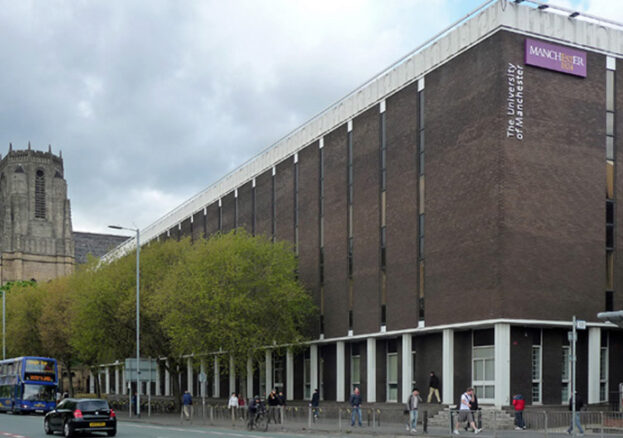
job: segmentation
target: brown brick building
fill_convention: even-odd
[[[242,389],[248,395],[278,385],[293,399],[308,398],[313,387],[320,387],[324,399],[344,401],[354,385],[360,386],[367,402],[399,402],[406,398],[414,384],[427,389],[430,369],[441,376],[443,403],[454,404],[466,386],[475,386],[482,404],[509,405],[512,393],[523,393],[531,404],[560,404],[568,401],[570,382],[568,333],[573,315],[589,323],[578,335],[578,390],[591,404],[610,400],[623,380],[623,332],[597,319],[597,312],[622,308],[623,265],[619,249],[623,247],[620,180],[622,171],[617,111],[623,104],[622,82],[623,28],[605,20],[589,20],[504,1],[494,2],[415,51],[245,165],[141,232],[146,240],[191,236],[195,239],[237,227],[295,242],[300,261],[300,276],[321,310],[313,341],[305,354],[280,358],[268,352],[259,372],[230,381],[229,392]],[[227,382],[219,379],[219,361],[207,390],[189,373],[183,384],[217,396],[228,392]],[[169,392],[163,379],[154,391]]]

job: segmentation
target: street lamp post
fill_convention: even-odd
[[[3,360],[6,359],[6,327],[5,318],[6,320],[5,301],[6,291],[2,290],[0,290],[2,294],[2,350]]]
[[[137,417],[140,417],[140,275],[139,277],[140,269],[140,230],[137,228],[129,228],[116,225],[109,225],[109,228],[115,229],[132,231],[136,232],[136,373],[136,383],[137,387],[136,392],[136,413]]]

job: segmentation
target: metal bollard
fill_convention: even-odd
[[[340,433],[342,430],[342,407],[338,408],[338,429]]]
[[[210,405],[209,407],[210,419],[210,424],[213,425],[214,423],[214,406]]]
[[[372,418],[373,430],[377,429],[376,428],[376,411],[373,407],[372,412]]]
[[[422,426],[424,434],[425,433],[427,433],[428,417],[428,412],[426,409],[423,413]]]
[[[547,411],[543,411],[544,415],[544,419],[545,433],[545,437],[547,438],[548,436],[549,431],[548,430],[548,416]]]
[[[311,429],[312,417],[312,408],[310,407],[308,407],[308,429]]]

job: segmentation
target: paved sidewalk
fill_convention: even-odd
[[[342,432],[333,421],[329,424],[313,423],[311,429],[308,428],[308,423],[300,421],[290,421],[282,425],[277,425],[270,423],[266,436],[275,436],[281,432],[307,434],[317,436],[358,436],[395,437],[416,436],[439,437],[456,437],[448,429],[438,428],[430,428],[426,434],[420,428],[416,434],[407,432],[404,425],[390,424],[374,427],[351,427],[346,421],[342,421]],[[117,412],[117,419],[122,422],[138,422],[163,426],[180,427],[227,429],[238,432],[247,430],[244,420],[237,420],[233,425],[225,419],[216,419],[211,423],[209,418],[204,418],[196,416],[191,420],[182,420],[179,414],[155,414],[150,417],[143,413],[140,418],[133,417],[128,419],[128,412]],[[570,436],[564,431],[550,431],[546,434],[544,430],[536,431],[527,430],[523,431],[509,430],[496,431],[484,429],[478,436],[483,437],[516,438],[541,437],[559,438]],[[584,437],[598,437],[602,436],[599,432],[593,433],[587,430]],[[460,436],[474,436],[473,432],[468,432],[461,430]],[[607,434],[603,437],[620,437],[620,434]]]

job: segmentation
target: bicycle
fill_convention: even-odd
[[[249,420],[247,424],[248,430],[267,431],[269,419],[266,410],[262,410],[258,409],[256,413],[252,416],[249,416]]]

